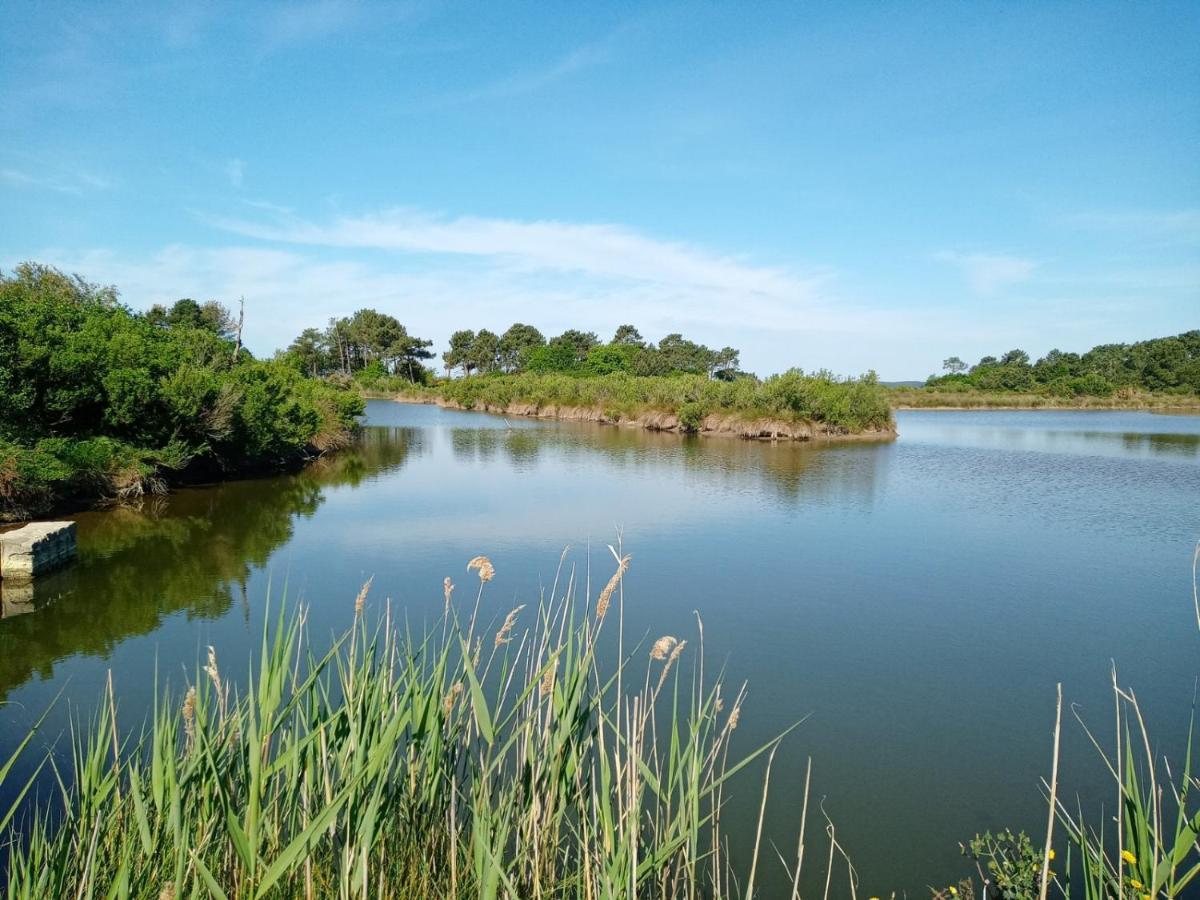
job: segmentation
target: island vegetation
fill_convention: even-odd
[[[68,499],[125,499],[163,490],[174,479],[218,477],[239,471],[280,469],[347,443],[363,406],[362,397],[348,382],[307,378],[284,360],[257,360],[240,343],[240,323],[219,303],[184,300],[140,314],[121,303],[115,288],[101,287],[46,266],[25,263],[0,279],[0,519],[18,519],[45,512]]]
[[[536,327],[518,322],[499,335],[486,329],[455,331],[442,358],[447,377],[437,379],[417,361],[432,357],[428,342],[412,338],[397,320],[372,310],[360,310],[352,318],[331,322],[326,330],[307,329],[285,352],[298,368],[316,375],[349,374],[372,394],[490,412],[634,424],[659,430],[737,434],[743,437],[798,438],[888,437],[893,433],[888,396],[872,372],[860,378],[840,378],[827,371],[805,373],[797,369],[763,379],[740,370],[738,349],[713,349],[673,332],[656,342],[646,341],[636,327],[622,324],[606,343],[593,332],[571,329],[548,340]]]

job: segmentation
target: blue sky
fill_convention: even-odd
[[[367,305],[389,312],[442,349],[451,329],[531,322],[550,334],[575,325],[605,333],[628,321],[654,339],[670,331],[741,348],[744,367],[763,373],[793,366],[922,378],[951,353],[970,359],[1020,346],[1033,354],[1163,335],[1200,325],[1200,3],[479,4],[314,2],[291,4],[81,4],[5,3],[0,43],[0,269],[35,258],[113,285],[137,308],[183,296],[246,303],[248,343],[267,354],[303,328]]]

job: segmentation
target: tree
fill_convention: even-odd
[[[956,356],[952,356],[943,360],[942,367],[944,371],[951,375],[959,375],[965,373],[968,368],[967,364],[960,358]]]
[[[725,347],[715,352],[709,362],[709,376],[719,380],[732,381],[738,373],[740,357],[739,351],[731,347]]]
[[[171,327],[192,327],[196,328],[203,327],[200,305],[192,299],[184,298],[175,302],[166,315],[166,322]]]
[[[471,354],[472,345],[475,339],[475,332],[471,330],[456,330],[449,339],[449,349],[443,353],[442,357],[448,374],[457,368],[462,368],[464,375],[469,375],[474,368],[474,361]]]
[[[499,345],[500,338],[493,332],[485,328],[477,332],[469,350],[469,358],[475,369],[482,373],[491,373],[496,371],[498,367]]]
[[[292,355],[302,370],[311,377],[315,377],[332,367],[333,359],[325,334],[318,329],[309,327],[305,329],[288,347],[287,352]]]
[[[644,346],[644,340],[640,332],[634,325],[624,324],[617,328],[611,343],[615,345],[627,345],[639,347]]]
[[[210,300],[200,305],[198,325],[225,339],[232,340],[236,335],[238,328],[238,322],[230,310],[216,300]]]
[[[593,332],[585,332],[574,329],[569,329],[554,339],[554,341],[568,345],[574,349],[576,362],[581,363],[585,360],[589,351],[600,343],[598,336]]]
[[[546,339],[536,327],[521,323],[515,323],[499,338],[499,365],[504,371],[511,372],[519,371],[525,367],[529,354],[536,348],[545,345]]]

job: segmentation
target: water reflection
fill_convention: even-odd
[[[168,616],[181,611],[190,618],[219,618],[237,603],[249,617],[246,583],[252,571],[264,567],[274,552],[291,539],[296,518],[313,516],[323,501],[323,489],[334,485],[356,485],[402,466],[421,435],[410,429],[371,429],[351,451],[317,463],[296,474],[275,478],[231,482],[211,487],[187,489],[135,509],[123,508],[77,516],[79,557],[73,566],[23,585],[0,579],[4,618],[0,631],[0,700],[35,673],[44,680],[53,676],[55,662],[71,654],[106,656],[123,640],[157,630]]]
[[[791,504],[803,501],[820,502],[836,498],[869,504],[886,472],[888,461],[887,445],[859,444],[817,444],[748,441],[735,438],[687,436],[593,423],[560,423],[515,429],[450,427],[450,445],[457,461],[478,464],[505,461],[515,473],[536,470],[540,457],[583,471],[600,462],[612,473],[678,477],[682,471],[698,490],[766,491],[775,501]],[[636,498],[626,498],[626,502],[637,503]]]

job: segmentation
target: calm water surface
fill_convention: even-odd
[[[295,475],[185,490],[149,508],[79,515],[79,564],[38,582],[33,596],[3,586],[0,650],[0,758],[61,690],[74,709],[90,707],[111,667],[126,720],[141,721],[156,673],[179,683],[209,643],[232,668],[245,664],[269,589],[309,601],[314,635],[347,625],[359,583],[374,574],[374,601],[389,597],[417,621],[440,614],[443,576],[466,582],[465,560],[486,552],[499,571],[488,596],[499,616],[552,580],[564,545],[581,571],[591,558],[602,581],[611,571],[606,547],[619,531],[634,561],[626,583],[628,632],[691,636],[700,610],[710,659],[727,663],[730,682],[749,682],[749,704],[738,732],[748,748],[810,713],[777,759],[768,828],[792,845],[807,757],[812,756],[816,788],[869,892],[920,888],[966,874],[957,843],[988,827],[1045,828],[1037,779],[1049,770],[1055,682],[1101,736],[1109,729],[1111,664],[1137,691],[1164,752],[1177,752],[1185,736],[1200,648],[1191,596],[1191,555],[1200,531],[1200,417],[1121,412],[908,412],[897,415],[901,437],[894,444],[812,447],[677,437],[609,427],[513,421],[428,407],[371,402],[365,436],[356,450]],[[1068,715],[1063,748],[1066,794],[1102,784],[1102,771],[1081,730]],[[758,796],[746,783],[728,816],[752,817]],[[66,703],[47,732],[47,743],[62,735]]]

